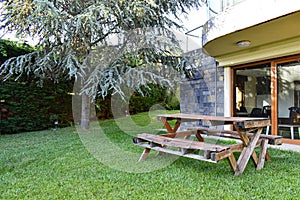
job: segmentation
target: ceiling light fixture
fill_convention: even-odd
[[[251,42],[248,40],[240,40],[242,41],[238,41],[236,44],[237,46],[242,48],[243,47],[247,47],[251,45]]]

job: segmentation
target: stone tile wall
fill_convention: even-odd
[[[187,53],[186,55],[192,58],[197,68],[200,75],[197,79],[183,79],[180,88],[180,106],[181,113],[197,114],[204,115],[223,116],[224,110],[224,73],[223,68],[219,68],[214,58],[210,57],[203,52],[201,48]],[[202,124],[202,122],[186,122],[182,124],[181,129],[185,129],[187,127],[203,125],[205,126],[209,126],[209,124]]]

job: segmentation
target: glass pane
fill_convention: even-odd
[[[206,3],[209,15],[209,18],[211,18],[215,16],[217,14],[243,1],[246,1],[244,0],[207,0]]]
[[[259,65],[235,70],[236,77],[235,78],[235,116],[240,116],[261,117],[271,117],[271,91],[270,87],[271,83],[270,72],[270,64],[262,64],[264,65]]]
[[[228,8],[237,4],[245,0],[222,0],[222,11],[223,11]]]
[[[293,139],[299,139],[300,123],[300,68],[300,61],[291,62],[282,64],[277,66],[278,76],[278,134],[286,138]]]

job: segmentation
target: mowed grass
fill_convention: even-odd
[[[142,132],[157,133],[157,129],[163,128],[160,122],[155,122],[155,116],[145,113],[118,120],[108,120],[93,124],[91,131],[78,132],[75,127],[64,128],[53,131],[52,130],[11,135],[0,135],[0,199],[177,199],[273,199],[300,199],[300,153],[269,149],[273,161],[265,163],[265,168],[259,171],[255,170],[253,163],[249,163],[244,173],[240,176],[234,176],[226,159],[216,164],[185,158],[177,158],[167,155],[157,156],[153,152],[143,164],[136,162],[143,149],[133,144],[132,139],[134,135]]]

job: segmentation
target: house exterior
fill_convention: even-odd
[[[265,134],[279,135],[283,135],[286,143],[300,144],[300,113],[300,71],[300,1],[287,0],[212,0],[207,2],[210,14],[210,18],[203,27],[202,38],[203,49],[206,59],[213,59],[215,63],[211,60],[210,69],[203,69],[204,60],[200,61],[199,68],[200,72],[205,75],[207,70],[213,73],[210,80],[206,81],[206,85],[214,84],[213,89],[206,93],[207,97],[206,102],[215,101],[213,105],[214,110],[203,111],[201,114],[211,114],[229,116],[262,116],[271,118],[272,126],[265,130]],[[195,82],[201,80],[191,80],[188,84],[190,89],[197,92]],[[198,105],[202,98],[206,98],[203,94],[194,97],[198,99]],[[183,102],[182,112],[190,112],[185,105]],[[181,99],[191,99],[183,97],[188,95],[184,91]],[[203,93],[203,90],[199,90],[198,93]]]

